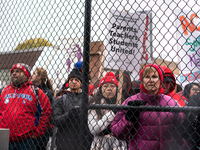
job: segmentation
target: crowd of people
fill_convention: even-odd
[[[121,84],[119,71],[113,72],[108,72],[100,79],[95,83],[90,82],[88,94],[88,107],[92,104],[117,106],[115,104],[123,106],[128,106],[127,109],[88,109],[87,124],[85,135],[86,142],[83,148],[89,150],[191,150],[197,150],[200,146],[200,117],[198,112],[191,111],[186,113],[181,112],[146,110],[145,109],[152,106],[157,106],[162,109],[166,106],[175,107],[200,106],[200,85],[197,83],[190,83],[183,88],[176,83],[176,78],[170,68],[153,63],[144,66],[139,73],[139,81],[132,81],[128,71],[123,71],[122,75],[123,79]],[[1,119],[0,128],[6,128],[10,129],[9,138],[9,150],[46,150],[49,139],[55,135],[55,143],[54,147],[58,150],[75,150],[82,149],[82,138],[79,134],[83,133],[81,125],[82,108],[83,100],[82,83],[84,79],[82,75],[83,61],[75,63],[73,70],[69,74],[67,79],[58,93],[55,92],[48,77],[47,71],[43,68],[36,68],[31,75],[31,68],[26,64],[20,63],[14,64],[10,70],[11,84],[2,89],[1,88],[0,115]],[[121,87],[122,89],[120,103],[118,103],[118,95]],[[54,135],[53,131],[57,131]]]

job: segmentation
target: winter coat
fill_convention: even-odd
[[[53,132],[53,124],[51,124],[49,128],[47,130],[45,134],[43,135],[45,136],[40,137],[37,139],[38,143],[38,148],[36,149],[46,149],[46,146],[49,140],[49,137],[52,136]],[[52,106],[53,106],[54,100],[53,94],[54,94],[52,90],[49,89],[45,83],[43,83],[39,85],[38,88],[40,88],[48,97],[50,101],[51,105]],[[49,122],[51,123],[51,121]]]
[[[9,128],[10,130],[10,141],[13,142],[18,142],[23,140],[28,139],[33,136],[38,137],[43,135],[50,124],[50,120],[52,112],[52,110],[50,102],[48,98],[45,94],[41,89],[39,89],[38,96],[39,98],[37,102],[37,100],[34,92],[34,88],[32,82],[31,83],[30,81],[23,84],[19,87],[15,87],[12,83],[8,86],[3,89],[1,96],[0,107],[1,105],[0,126],[2,128]],[[35,115],[39,113],[41,115]]]
[[[188,105],[189,100],[183,95],[183,91],[179,92],[179,94],[182,100],[184,101],[185,105]]]
[[[53,108],[53,113],[52,120],[54,125],[58,127],[58,130],[56,136],[56,145],[58,149],[67,150],[76,150],[81,149],[81,144],[82,140],[80,136],[82,132],[81,127],[81,114],[78,108],[79,107],[81,107],[82,101],[82,93],[75,93],[69,92],[71,93],[66,93],[62,96],[58,97],[55,101],[55,104]],[[88,150],[92,139],[89,131],[88,129],[88,134],[84,137],[88,139],[88,141],[86,146]],[[77,108],[77,111],[72,111],[73,108]]]
[[[113,111],[110,111],[104,115],[103,116],[100,120],[98,120],[97,115],[95,110],[89,110],[88,117],[88,124],[90,132],[94,135],[94,139],[91,145],[91,146],[90,150],[95,150],[93,149],[100,150],[113,150],[118,149],[123,150],[127,149],[127,146],[126,141],[122,141],[117,139],[112,135],[110,130],[109,128],[112,121],[114,120],[115,114]]]
[[[177,149],[175,150],[182,149],[177,146],[177,141],[181,145],[183,144],[183,140],[174,141],[180,137],[180,134],[176,132],[176,128],[180,123],[184,117],[180,113],[164,112],[151,112],[145,111],[140,113],[137,123],[127,121],[125,118],[126,109],[122,111],[119,111],[116,115],[114,120],[111,124],[110,128],[114,136],[115,136],[119,139],[123,140],[125,139],[129,139],[129,149],[132,150],[168,150],[173,149],[171,150]],[[127,105],[129,101],[140,100],[146,101],[148,106],[177,106],[177,103],[170,97],[166,95],[160,94],[156,96],[152,95],[142,92],[141,92],[125,100],[125,102],[121,105]]]
[[[183,97],[182,97],[177,93],[173,91],[169,93],[166,94],[171,97],[176,101],[177,101],[178,105],[182,107],[186,105]]]
[[[196,147],[200,147],[200,114],[198,110],[198,112],[194,111],[190,111],[185,113],[184,120],[182,124],[182,137],[186,140],[189,145],[186,145],[189,147],[194,146],[194,148],[190,148],[193,150],[196,149],[196,150],[200,149]],[[198,95],[195,95],[191,98],[190,98],[188,103],[187,106],[194,107],[200,107],[200,93],[196,94]]]
[[[52,90],[51,90],[43,83],[37,87],[39,87],[39,88],[43,90],[43,91],[48,97],[51,103],[52,105],[53,103],[53,99],[54,101],[53,94],[54,94]]]

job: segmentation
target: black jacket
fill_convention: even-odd
[[[81,116],[80,109],[82,101],[82,93],[70,93],[72,92],[64,94],[64,95],[59,97],[55,100],[55,104],[53,110],[52,121],[53,119],[53,124],[58,127],[58,130],[56,136],[56,145],[58,149],[67,150],[76,150],[81,149],[81,131],[82,133],[81,126]],[[87,129],[88,135],[84,135],[86,136],[84,137],[88,139],[88,145],[84,145],[89,149],[92,138],[90,133]]]
[[[52,103],[54,98],[53,97],[53,91],[48,88],[45,84],[42,84],[38,86],[39,88],[43,90],[43,91],[48,97],[52,105]]]
[[[182,137],[189,143],[194,146],[194,147],[190,149],[194,150],[198,150],[198,148],[196,148],[196,146],[200,147],[200,113],[198,112],[192,111],[188,111],[190,112],[185,113],[184,120],[182,124],[181,133],[182,133]],[[192,106],[200,107],[200,93],[198,93],[198,94],[189,99],[189,104],[188,102],[187,106],[194,107]]]

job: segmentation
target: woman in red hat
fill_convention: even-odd
[[[183,116],[179,113],[168,112],[146,111],[141,111],[137,109],[133,109],[129,108],[131,109],[119,111],[116,115],[114,120],[111,124],[110,128],[114,136],[121,140],[129,140],[129,150],[173,150],[178,149],[182,150],[181,145],[182,147],[183,141],[179,133],[177,133],[177,128],[182,120]],[[139,93],[128,98],[124,101],[122,105],[137,106],[145,105],[148,106],[178,106],[175,100],[168,96],[163,94],[163,90],[162,86],[163,82],[163,76],[164,72],[160,66],[156,64],[149,64],[144,67],[140,72],[140,80],[142,83],[140,86],[141,89]]]
[[[97,109],[95,110],[89,110],[88,117],[88,124],[90,132],[94,135],[94,139],[91,146],[91,150],[97,149],[100,150],[100,149],[104,150],[123,149],[121,150],[126,149],[126,142],[117,139],[113,136],[112,135],[110,129],[110,124],[113,120],[115,116],[115,112],[111,111],[113,110],[107,110]],[[108,72],[101,80],[99,86],[99,90],[96,94],[91,100],[91,103],[98,104],[116,104],[117,98],[118,81],[117,80],[113,72]]]

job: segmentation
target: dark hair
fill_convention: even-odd
[[[98,104],[102,103],[101,102],[102,97],[103,98],[101,93],[100,92],[99,90],[95,95],[90,101],[89,105],[93,103]],[[101,109],[96,109],[95,112],[96,110],[97,118],[98,120],[102,118],[103,114],[102,116]]]
[[[93,98],[92,97],[89,103],[89,105],[93,103],[97,104],[101,104],[101,100],[102,98],[105,99],[106,103],[109,104],[116,104],[117,98],[117,91],[119,90],[116,90],[116,94],[112,99],[108,99],[104,97],[103,96],[101,88],[100,88],[96,94],[95,94]],[[100,120],[103,116],[102,112],[101,114],[101,109],[97,109],[95,110],[97,115],[97,119]]]
[[[51,81],[48,77],[47,75],[47,71],[43,68],[36,68],[35,70],[37,71],[38,75],[40,75],[42,80],[42,84],[43,83],[53,92],[53,96],[55,94],[54,91],[54,90],[52,86]]]
[[[132,96],[134,92],[132,87],[132,83],[131,79],[130,74],[129,72],[125,70],[123,73],[123,77],[125,78],[125,82],[127,83],[127,89],[125,89],[122,91],[122,95],[123,101],[127,99],[128,97]],[[120,80],[119,79],[119,70],[117,70],[115,74],[116,77],[119,83]],[[122,82],[121,84],[123,84]]]
[[[178,93],[183,90],[180,84],[176,84],[176,93]]]
[[[194,85],[198,86],[199,89],[200,87],[200,85],[197,83],[190,83],[186,85],[183,92],[183,96],[184,96],[188,99],[190,99],[190,91],[193,86]]]
[[[143,83],[139,80],[136,80],[132,82],[132,88],[133,92],[132,95],[134,95],[140,92],[140,84]]]

